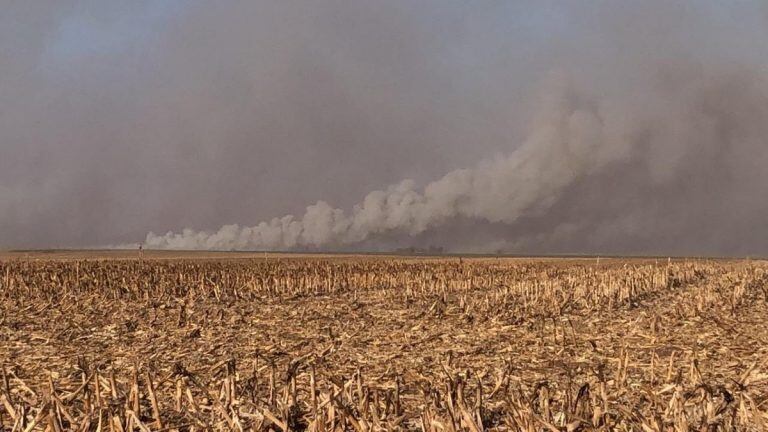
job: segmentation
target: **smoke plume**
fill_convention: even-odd
[[[522,219],[544,218],[553,207],[562,206],[555,225],[545,225],[533,239],[530,233],[517,237],[518,244],[496,244],[496,248],[533,249],[536,242],[595,236],[610,244],[611,237],[642,237],[642,228],[649,237],[671,236],[689,243],[712,241],[721,246],[729,241],[704,229],[725,231],[729,237],[742,231],[733,225],[745,222],[742,218],[766,213],[767,205],[761,197],[768,197],[766,139],[768,132],[768,83],[766,75],[737,70],[712,72],[682,67],[659,70],[655,85],[627,99],[595,99],[578,93],[566,76],[551,76],[527,138],[509,155],[483,162],[471,168],[455,170],[419,189],[411,179],[371,192],[348,212],[321,201],[307,207],[303,216],[286,215],[248,227],[228,224],[212,234],[190,230],[160,236],[150,233],[146,240],[147,247],[178,249],[270,249],[321,248],[338,249],[384,235],[417,236],[429,230],[437,230],[459,218],[514,227]],[[598,214],[572,214],[581,199],[591,201]],[[672,227],[687,236],[693,226],[700,238],[691,240],[668,230]],[[564,203],[568,190],[579,190],[570,206]],[[596,242],[580,240],[593,248]]]
[[[438,247],[457,252],[694,254],[719,255],[768,254],[767,126],[768,10],[763,1],[623,2],[601,0],[474,3],[450,0],[357,2],[345,0],[291,1],[153,1],[42,0],[9,2],[0,17],[0,248],[102,247],[107,244],[158,248],[388,251],[393,249]]]

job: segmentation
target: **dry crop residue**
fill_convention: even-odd
[[[284,430],[341,431],[426,430],[430,431],[763,430],[768,427],[768,264],[759,261],[627,260],[420,259],[363,257],[180,259],[34,259],[9,257],[0,264],[0,430]]]

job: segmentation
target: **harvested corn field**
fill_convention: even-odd
[[[0,431],[145,431],[150,430],[339,431],[590,431],[594,430],[697,431],[767,430],[768,422],[768,264],[758,261],[578,259],[323,257],[226,255],[219,258],[161,257],[128,258],[6,256],[0,265]]]

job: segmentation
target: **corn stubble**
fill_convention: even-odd
[[[678,260],[561,260],[330,258],[277,259],[61,260],[12,259],[0,264],[0,431],[217,431],[606,431],[759,431],[768,429],[768,325],[768,268],[761,262]]]

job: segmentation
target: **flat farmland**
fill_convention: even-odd
[[[0,430],[160,430],[349,431],[422,430],[426,431],[765,430],[768,426],[768,263],[748,260],[424,257],[215,253],[105,252],[17,253],[0,256]]]

